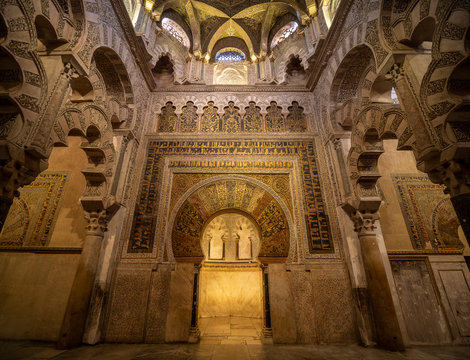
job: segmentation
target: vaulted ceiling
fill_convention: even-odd
[[[304,24],[308,19],[314,7],[316,11],[316,0],[281,0],[277,1],[251,0],[157,0],[153,10],[154,18],[158,21],[165,17],[169,17],[180,24],[186,31],[191,39],[192,53],[201,54],[209,53],[215,55],[212,51],[226,47],[242,47],[236,39],[242,39],[246,46],[242,51],[248,50],[249,55],[264,56],[269,50],[269,41],[272,37],[272,33],[291,21],[296,21],[300,24]]]

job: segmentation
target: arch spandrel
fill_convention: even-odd
[[[283,259],[288,257],[290,245],[290,238],[288,220],[281,204],[266,190],[257,185],[241,179],[233,180],[218,180],[207,184],[192,192],[179,208],[173,224],[171,236],[173,255],[177,261],[183,261],[189,259],[200,261],[204,257],[201,245],[201,239],[205,226],[213,219],[214,215],[226,212],[239,212],[251,218],[259,228],[260,236],[260,246],[259,257]]]

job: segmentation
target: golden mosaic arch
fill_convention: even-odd
[[[204,259],[200,241],[204,228],[216,215],[226,212],[238,212],[251,218],[260,230],[260,244],[259,258],[263,258],[263,262],[268,261],[283,261],[288,257],[290,240],[288,221],[281,206],[269,192],[259,186],[242,179],[233,180],[219,180],[203,186],[192,193],[179,208],[172,228],[172,249],[176,261],[193,261],[198,262]]]

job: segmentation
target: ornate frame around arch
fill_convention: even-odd
[[[294,225],[292,217],[288,208],[281,198],[270,188],[268,186],[257,180],[247,176],[230,174],[231,175],[217,175],[208,179],[204,180],[193,186],[178,200],[174,207],[174,211],[170,215],[164,231],[166,240],[164,246],[170,262],[177,262],[173,252],[173,241],[172,234],[175,222],[183,204],[194,194],[200,189],[212,183],[227,180],[239,180],[247,182],[264,190],[275,200],[281,209],[286,220],[287,220],[288,230],[289,249],[286,261],[289,262],[294,258],[297,252],[297,244],[298,236],[296,228]],[[262,243],[262,239],[260,237],[260,243]],[[258,225],[256,220],[253,222]],[[230,208],[229,210],[234,210]]]

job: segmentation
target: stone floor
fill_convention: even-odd
[[[200,344],[253,344],[262,345],[261,341],[262,319],[241,317],[213,317],[211,318],[200,318],[198,322],[201,335],[200,340]]]
[[[374,359],[389,360],[411,359],[416,360],[466,360],[470,359],[470,346],[464,346],[414,347],[402,353],[393,353],[382,350],[351,345],[344,346],[336,345],[248,345],[199,344],[195,345],[183,344],[166,344],[162,345],[140,344],[103,344],[92,346],[85,346],[67,351],[54,349],[54,344],[46,343],[18,341],[5,342],[0,341],[0,360],[37,360],[41,359],[68,360],[87,360],[91,359],[108,360],[152,360],[156,359],[169,360],[274,360],[304,360],[308,359],[323,360],[370,360]]]

